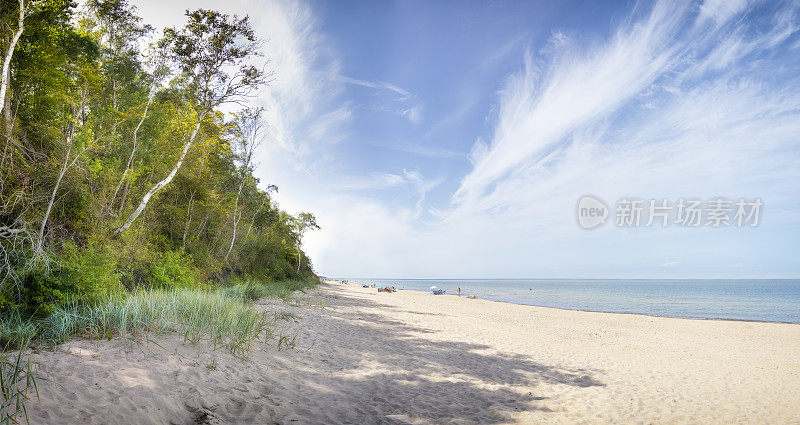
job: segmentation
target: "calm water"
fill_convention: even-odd
[[[401,288],[427,291],[431,285],[446,289],[448,294],[456,294],[457,287],[461,287],[463,295],[473,293],[479,298],[521,304],[579,310],[645,314],[659,316],[800,323],[800,280],[560,280],[442,280],[348,279],[352,283],[376,284],[380,285],[389,284]]]

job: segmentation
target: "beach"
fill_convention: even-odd
[[[359,285],[329,284],[304,294],[296,294],[293,301],[261,300],[258,305],[281,316],[276,333],[286,337],[279,351],[276,336],[254,348],[246,360],[202,343],[195,346],[184,342],[182,336],[122,338],[105,341],[76,340],[37,354],[40,402],[32,401],[28,408],[31,424],[156,424],[297,423],[497,424],[530,423],[599,424],[726,424],[739,423],[800,424],[800,325],[733,321],[698,320],[575,311],[519,305],[406,290],[386,294]]]

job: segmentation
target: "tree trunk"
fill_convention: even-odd
[[[69,143],[68,150],[56,181],[44,216],[43,216],[38,234],[38,238],[36,242],[36,246],[35,251],[37,255],[43,253],[43,249],[44,233],[49,216],[52,210],[60,184],[61,181],[67,170],[69,162],[69,158],[71,151],[71,143]]]
[[[298,255],[298,264],[297,271],[298,275],[300,273],[301,261],[301,248],[300,250],[301,243],[299,239],[298,241],[297,247]]]
[[[170,183],[182,165],[183,162],[188,151],[192,145],[202,122],[205,117],[205,112],[199,118],[190,136],[184,145],[180,156],[176,164],[168,176],[154,185],[143,197],[139,205],[130,215],[123,224],[116,232],[118,234],[125,232],[142,212],[143,211],[154,194]]]
[[[239,220],[236,215],[237,215],[235,210],[234,212],[233,225],[233,233],[229,247],[225,256],[224,260],[227,261],[228,258],[233,249],[236,238],[237,232],[237,227]],[[239,215],[240,219],[241,215]]]
[[[133,133],[133,141],[131,154],[129,156],[126,167],[122,175],[108,204],[108,210],[112,210],[114,202],[120,188],[125,180],[126,175],[130,171],[137,147],[138,147],[138,132],[143,123],[146,118],[148,110],[154,96],[152,87],[145,106],[144,111]],[[121,210],[124,205],[119,209]]]
[[[244,175],[242,175],[235,202],[233,213],[233,233],[229,247],[224,259],[226,262],[233,248],[236,239],[238,222],[240,221],[241,215],[239,213],[237,218],[238,207],[238,203],[240,198],[244,183]]]
[[[25,9],[24,0],[19,0],[19,16],[18,27],[4,53],[2,72],[0,75],[0,108],[5,108],[5,101],[10,81],[10,64],[16,45],[20,38],[24,30],[24,25]]]
[[[77,162],[81,155],[86,149],[78,153],[70,163],[70,158],[75,131],[75,123],[78,119],[83,111],[86,93],[84,92],[83,97],[70,125],[66,139],[67,151],[62,166],[60,170],[45,212],[40,225],[34,253],[35,257],[43,254],[44,232],[52,210],[61,181],[69,168]]]
[[[13,128],[13,119],[11,103],[11,98],[10,93],[5,97],[3,108],[5,123],[5,131],[7,142],[9,144],[12,136]],[[10,82],[10,68],[6,78]]]
[[[6,96],[3,109],[5,120],[5,141],[3,149],[2,157],[0,157],[0,193],[3,192],[5,182],[4,178],[5,174],[5,164],[6,158],[13,142],[12,138],[13,126],[13,122],[11,112],[11,102],[10,100],[11,96]],[[6,78],[10,80],[10,68],[9,73]]]

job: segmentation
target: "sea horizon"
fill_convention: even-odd
[[[358,284],[395,286],[399,289],[428,291],[432,285],[445,290],[447,294],[456,295],[459,286],[463,297],[473,293],[477,298],[515,304],[579,311],[630,314],[691,319],[744,321],[800,324],[800,279],[730,279],[710,278],[688,279],[658,279],[654,278],[632,279],[572,279],[568,278],[536,279],[499,278],[495,279],[438,279],[336,278]]]

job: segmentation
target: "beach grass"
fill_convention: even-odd
[[[58,307],[44,318],[24,318],[15,310],[0,320],[0,370],[0,424],[17,423],[20,415],[27,417],[25,406],[31,392],[38,394],[34,369],[30,354],[30,345],[56,346],[71,338],[110,339],[117,337],[130,337],[137,340],[147,335],[179,334],[183,336],[185,342],[196,344],[207,342],[215,349],[223,348],[240,357],[246,356],[257,341],[267,342],[274,336],[277,322],[286,318],[273,313],[257,310],[252,301],[261,298],[279,298],[289,301],[294,290],[304,291],[314,286],[314,282],[298,281],[270,282],[266,283],[251,280],[216,289],[193,288],[173,289],[150,289],[114,295],[94,304],[71,304]],[[295,347],[295,336],[285,335],[282,330],[278,338],[278,349]]]
[[[228,297],[237,299],[243,302],[252,301],[263,298],[279,298],[288,302],[295,291],[299,291],[303,292],[315,286],[315,282],[300,280],[292,280],[265,282],[251,279],[237,282],[223,289],[223,293]]]
[[[15,347],[25,342],[55,346],[73,337],[92,339],[109,339],[120,336],[176,333],[184,336],[185,341],[194,344],[207,341],[215,348],[226,348],[235,354],[244,354],[250,350],[253,342],[273,333],[268,329],[277,320],[275,315],[256,309],[252,301],[262,298],[278,298],[289,301],[294,290],[304,291],[314,286],[313,282],[302,281],[262,282],[251,280],[216,289],[188,288],[166,290],[160,289],[151,289],[111,296],[95,304],[73,304],[61,306],[44,318],[24,318],[17,312],[10,313],[0,321],[0,347]]]
[[[20,423],[20,416],[24,417],[27,423],[26,403],[32,395],[38,398],[38,391],[33,363],[27,349],[29,341],[25,340],[14,346],[6,346],[0,353],[0,398],[0,425]]]
[[[243,303],[225,296],[219,291],[207,291],[195,289],[178,289],[174,290],[152,290],[138,291],[127,296],[115,297],[93,306],[73,305],[58,309],[38,323],[38,339],[50,345],[56,345],[74,336],[92,339],[108,339],[118,336],[135,336],[143,334],[156,334],[177,333],[183,335],[186,342],[194,344],[207,341],[215,348],[225,347],[235,354],[243,354],[250,350],[252,343],[265,333],[272,321],[266,312],[259,312],[250,304]]]

